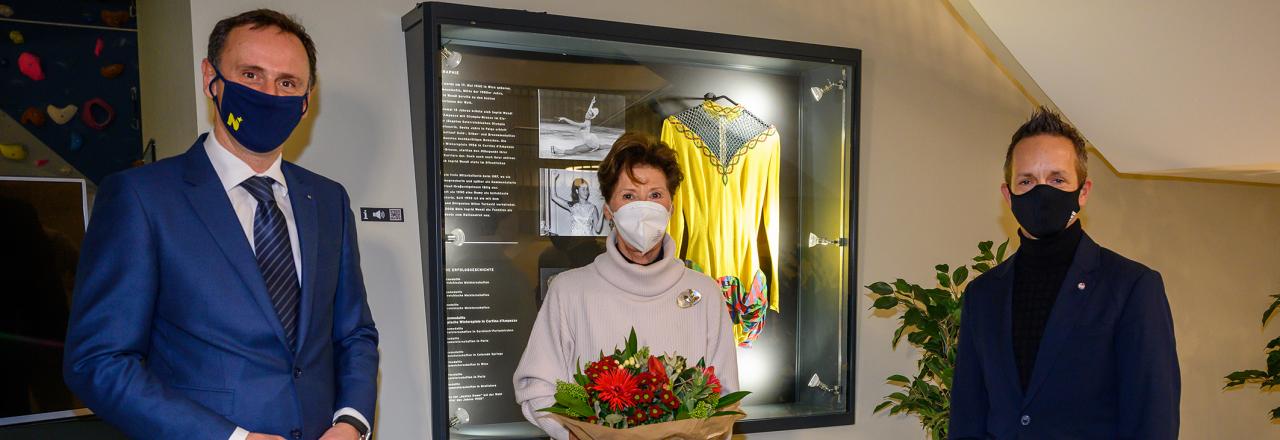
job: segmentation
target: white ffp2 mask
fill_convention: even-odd
[[[613,219],[614,227],[618,234],[628,244],[640,252],[647,252],[662,242],[671,214],[664,206],[655,202],[647,201],[635,201],[627,204],[613,212]]]

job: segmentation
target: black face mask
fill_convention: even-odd
[[[1036,238],[1046,238],[1051,237],[1063,231],[1080,210],[1079,197],[1081,189],[1071,192],[1064,191],[1049,185],[1041,184],[1020,195],[1011,194],[1011,210],[1024,231]]]

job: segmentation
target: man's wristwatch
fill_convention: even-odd
[[[355,428],[360,435],[360,440],[369,440],[370,436],[370,429],[366,426],[358,419],[349,415],[341,415],[334,420],[333,427],[340,423],[345,423],[350,425]]]

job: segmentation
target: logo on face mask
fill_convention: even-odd
[[[234,131],[239,131],[240,124],[244,118],[234,116],[234,114],[228,113],[227,124]]]

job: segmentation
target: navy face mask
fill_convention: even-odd
[[[1079,202],[1080,188],[1073,192],[1067,192],[1046,184],[1041,184],[1020,195],[1011,194],[1011,210],[1024,231],[1036,238],[1046,238],[1051,237],[1065,230],[1070,220],[1074,218],[1080,210]]]
[[[210,93],[214,95],[214,102],[219,112],[220,123],[224,124],[232,137],[247,149],[257,153],[265,153],[275,150],[288,138],[301,119],[308,94],[300,96],[277,96],[263,93],[241,84],[228,80],[215,68],[215,80],[221,80],[224,85],[220,103],[217,95],[213,93],[212,80],[209,86]]]

